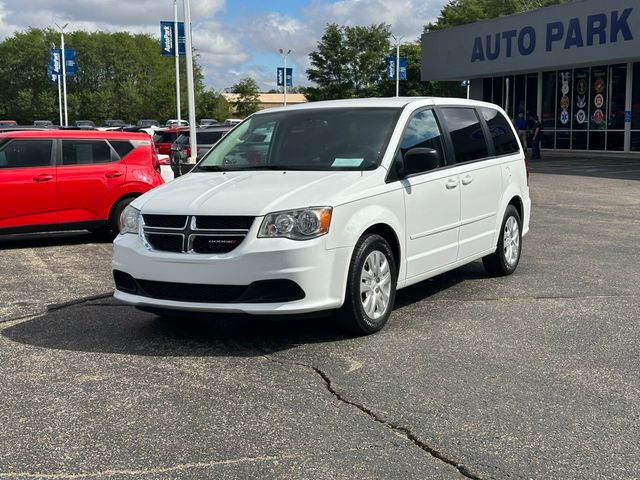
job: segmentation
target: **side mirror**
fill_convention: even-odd
[[[440,160],[440,155],[438,151],[430,148],[417,147],[409,150],[404,154],[403,164],[404,170],[404,176],[427,171],[432,170],[441,166]]]

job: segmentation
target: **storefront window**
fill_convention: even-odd
[[[492,78],[490,77],[488,78],[484,78],[483,81],[483,101],[487,102],[492,103]]]
[[[527,111],[526,102],[526,79],[525,75],[519,75],[515,77],[514,84],[514,116],[516,116],[521,112],[525,115]]]
[[[526,81],[526,117],[528,118],[532,115],[540,115],[540,112],[537,111],[538,83],[538,73],[527,74]]]
[[[572,70],[566,71],[559,71],[557,75],[557,81],[556,96],[557,100],[556,107],[556,128],[559,130],[566,130],[571,128],[571,120]]]
[[[640,62],[633,63],[633,78],[632,101],[632,120],[631,129],[640,129]],[[634,140],[634,136],[632,134],[632,145]]]
[[[503,89],[502,85],[503,81],[503,77],[493,77],[493,103],[503,107]]]
[[[556,79],[557,75],[555,71],[551,72],[543,72],[542,105],[542,116],[541,120],[544,127],[547,131],[555,129],[556,103],[555,96],[556,98]]]
[[[545,148],[558,149],[623,151],[625,140],[625,116],[627,77],[627,64],[615,64],[545,72],[541,74],[542,83],[541,112],[537,112],[538,98],[538,73],[506,77],[496,77],[483,80],[483,96],[485,100],[501,105],[513,119],[521,111],[527,117],[539,115],[544,128],[541,146]],[[635,62],[633,68],[632,110],[630,146],[632,151],[640,151],[640,62]]]
[[[589,150],[605,150],[605,131],[597,131],[593,130],[589,132],[589,147],[588,145]]]
[[[607,70],[606,66],[591,67],[591,73],[590,84],[591,88],[590,113],[590,130],[605,130],[607,123],[606,113],[607,109],[607,103],[606,99],[607,91]],[[590,145],[590,149],[603,149],[605,148],[595,148]]]
[[[588,127],[588,110],[589,88],[589,69],[587,68],[574,70],[573,103],[573,115],[572,128],[575,130],[586,130]],[[583,148],[586,149],[586,135],[585,138],[585,144]]]
[[[626,91],[626,65],[615,65],[610,67],[610,82],[609,99],[608,122],[607,129],[613,129],[624,130],[624,125],[625,97]]]

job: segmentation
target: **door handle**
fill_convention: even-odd
[[[49,181],[53,179],[53,176],[48,174],[41,174],[34,177],[33,176],[33,181],[36,182],[45,182]]]
[[[105,177],[108,178],[115,178],[119,177],[123,175],[123,173],[119,171],[110,171],[106,173],[105,172]]]
[[[473,177],[469,176],[471,175],[466,175],[466,176],[462,178],[462,184],[464,185],[468,185],[473,181]]]
[[[457,187],[458,185],[458,180],[456,179],[449,179],[446,183],[445,185],[447,189],[453,189]]]

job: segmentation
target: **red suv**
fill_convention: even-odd
[[[189,131],[189,127],[170,127],[156,130],[153,135],[153,141],[157,150],[158,154],[171,155],[171,146],[176,139],[185,131]]]
[[[73,229],[82,229],[113,234],[117,233],[120,213],[132,199],[163,183],[156,153],[148,135],[139,133],[49,130],[45,131],[17,131],[0,134],[0,234]]]

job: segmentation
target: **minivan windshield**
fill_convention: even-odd
[[[257,114],[242,123],[222,138],[193,171],[267,170],[370,170],[378,167],[396,123],[401,110],[397,108],[362,107],[356,108],[340,107],[282,111]]]

